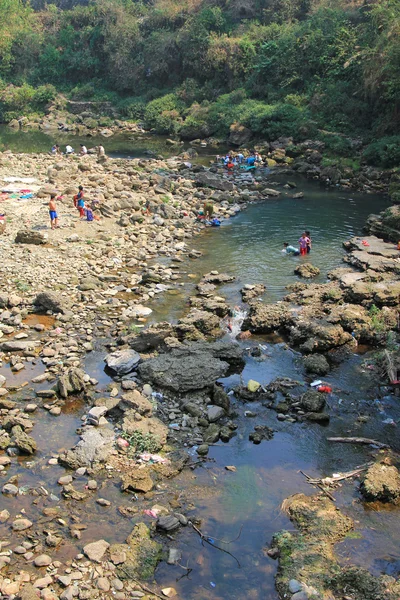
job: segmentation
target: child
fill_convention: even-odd
[[[296,248],[292,246],[287,243],[284,243],[283,246],[282,253],[290,254],[291,255],[297,256],[301,253]]]
[[[49,208],[49,212],[51,223],[51,229],[53,229],[58,228],[58,216],[56,210],[56,201],[55,203],[56,194],[52,193],[50,197]]]
[[[78,209],[79,213],[81,219],[84,218],[84,210],[85,206],[84,199],[84,192],[83,187],[81,184],[78,189],[78,194],[73,197],[74,202],[74,206]]]
[[[307,254],[307,247],[310,242],[310,240],[307,236],[304,232],[299,240],[300,251],[300,255],[304,256],[305,255]]]
[[[309,240],[308,244],[307,245],[307,254],[309,254],[311,250],[311,238],[310,233],[309,231],[305,231],[305,233],[307,237]]]
[[[94,216],[92,208],[89,205],[86,210],[86,218],[88,222],[92,222],[94,220]]]

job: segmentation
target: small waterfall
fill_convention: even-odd
[[[232,312],[232,316],[229,316],[224,319],[221,325],[222,327],[228,334],[232,339],[236,339],[237,335],[241,332],[241,327],[244,320],[247,315],[247,311],[239,307],[235,307]]]

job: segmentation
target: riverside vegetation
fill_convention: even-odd
[[[235,0],[228,2],[221,0],[157,0],[153,2],[128,0],[72,1],[56,0],[52,3],[33,0],[30,5],[19,0],[5,0],[0,7],[0,23],[7,23],[0,37],[0,119],[5,122],[26,117],[31,122],[39,119],[47,104],[61,91],[73,100],[99,102],[100,125],[106,127],[116,115],[127,120],[139,121],[161,133],[178,135],[187,139],[215,137],[225,139],[231,135],[232,143],[245,144],[250,137],[272,140],[280,136],[292,136],[296,142],[318,137],[325,145],[325,161],[339,160],[348,167],[358,169],[360,161],[386,168],[398,167],[400,158],[399,125],[400,69],[399,50],[400,7],[396,0],[369,1],[327,0]],[[93,127],[96,121],[90,111],[85,116],[87,125]]]

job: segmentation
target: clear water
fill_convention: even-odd
[[[355,354],[349,361],[334,369],[325,379],[335,390],[329,399],[330,424],[326,428],[315,424],[278,422],[275,412],[255,403],[243,403],[232,398],[232,406],[238,426],[237,435],[227,444],[220,443],[210,448],[210,460],[193,470],[186,470],[168,485],[161,482],[153,497],[133,503],[131,497],[119,491],[118,479],[98,477],[100,491],[84,503],[71,509],[88,526],[79,542],[66,536],[65,542],[52,556],[61,560],[74,557],[87,542],[98,538],[99,522],[102,536],[110,542],[123,542],[136,521],[152,522],[142,511],[157,503],[177,502],[188,516],[198,520],[200,529],[237,558],[203,544],[191,528],[181,529],[171,544],[183,552],[182,564],[193,570],[187,577],[181,578],[186,572],[180,567],[160,563],[155,575],[158,586],[173,586],[184,600],[277,600],[274,582],[276,565],[264,552],[273,534],[283,528],[294,529],[279,507],[283,499],[296,492],[315,493],[298,470],[320,477],[350,469],[371,459],[369,447],[331,444],[325,440],[329,435],[357,435],[382,439],[399,451],[397,428],[382,423],[388,416],[399,421],[400,411],[398,399],[392,395],[375,402],[378,392],[372,374],[363,364],[364,357]],[[176,319],[184,313],[187,296],[204,273],[214,269],[236,275],[236,281],[218,289],[233,304],[240,303],[239,289],[246,283],[264,283],[267,287],[265,301],[280,300],[287,284],[298,280],[292,271],[301,259],[281,255],[282,242],[287,241],[295,245],[303,229],[310,229],[314,247],[309,259],[321,269],[320,281],[324,281],[329,270],[342,264],[342,241],[359,233],[368,214],[382,210],[388,205],[387,199],[377,196],[330,190],[299,178],[297,191],[304,191],[305,199],[293,201],[282,187],[282,198],[248,206],[247,210],[218,229],[210,229],[192,240],[192,246],[203,251],[202,259],[184,262],[181,269],[184,286],[178,294],[168,294],[154,301],[152,319]],[[57,480],[64,472],[63,467],[47,465],[52,454],[77,443],[76,431],[86,407],[73,399],[64,406],[62,415],[56,419],[40,410],[34,417],[36,424],[32,434],[38,441],[38,453],[31,459],[14,460],[7,470],[7,478],[18,474],[20,486],[31,488],[43,485],[54,497],[34,505],[29,492],[15,499],[2,498],[3,508],[8,508],[13,516],[23,508],[28,519],[39,520],[43,505],[60,506],[61,516],[69,522],[70,509],[61,498]],[[335,495],[339,506],[355,520],[359,539],[348,539],[337,547],[340,560],[365,566],[378,574],[382,572],[397,576],[400,571],[400,526],[397,510],[372,510],[360,502],[354,482],[346,482]],[[272,343],[270,338],[253,338],[242,343],[243,349],[262,343],[266,348],[262,361],[248,355],[242,375],[244,382],[251,378],[267,384],[280,375],[304,381],[301,357],[282,342]],[[100,381],[99,388],[104,390],[111,380],[104,372],[102,339],[97,341],[96,352],[89,354],[84,368]],[[275,430],[274,438],[255,447],[247,438],[256,424],[268,425]],[[19,384],[44,370],[39,363],[14,376],[6,365],[0,371],[6,375],[8,384]],[[122,518],[117,508],[121,506],[137,507],[137,513],[132,519]],[[132,148],[120,146],[121,155],[143,152],[139,143]],[[237,375],[221,381],[228,389],[240,382]],[[94,502],[96,497],[108,498],[112,504],[105,509]],[[15,400],[23,402],[30,397],[30,389],[15,394]],[[367,423],[357,424],[359,414],[371,416]],[[0,536],[7,537],[9,525],[0,525]],[[81,478],[73,484],[83,490],[87,479]],[[287,177],[273,174],[269,178],[286,183]],[[225,465],[236,465],[236,473],[225,471]],[[227,544],[217,540],[234,540],[243,526],[240,538]],[[37,136],[36,132],[31,142],[37,152]],[[248,419],[244,413],[250,410],[257,416]],[[46,151],[52,141],[45,135]],[[26,152],[27,138],[17,134],[24,142]]]

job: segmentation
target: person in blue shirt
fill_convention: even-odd
[[[284,243],[283,246],[282,253],[288,254],[290,255],[297,256],[300,254],[299,250],[292,246],[287,243]]]
[[[254,166],[255,164],[255,160],[256,160],[254,155],[250,156],[246,159],[246,161],[249,167],[250,166]]]

